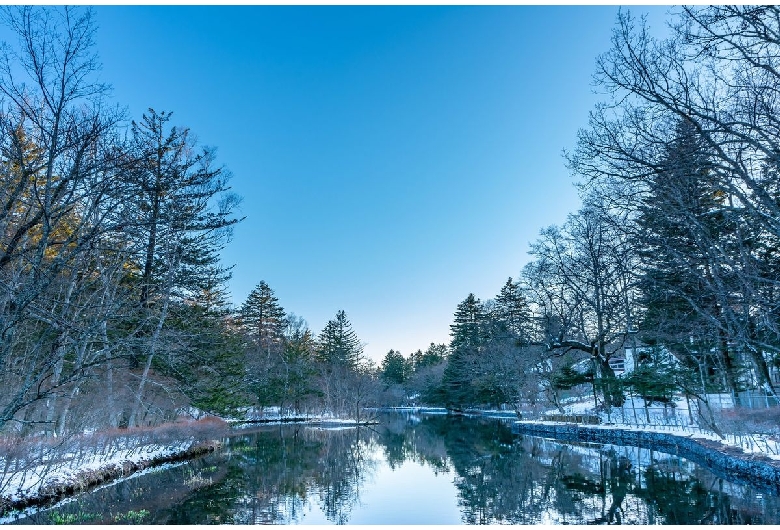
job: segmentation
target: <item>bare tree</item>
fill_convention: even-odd
[[[92,365],[106,360],[107,345],[101,339],[101,329],[116,300],[114,285],[104,283],[106,276],[89,274],[97,268],[112,276],[115,263],[107,263],[111,253],[99,254],[115,241],[110,235],[117,225],[112,213],[118,200],[110,191],[116,167],[111,139],[118,116],[104,108],[105,86],[93,81],[98,64],[92,50],[94,27],[91,11],[77,8],[7,7],[2,17],[19,39],[17,47],[5,43],[0,56],[0,180],[0,361],[0,373],[5,391],[0,399],[0,429],[9,421],[54,423],[54,402],[45,417],[17,417],[17,413],[35,403],[73,392],[71,383],[85,377]]]
[[[712,266],[700,276],[702,288],[715,303],[702,306],[692,299],[691,307],[717,329],[722,345],[724,369],[744,355],[754,375],[767,393],[774,393],[766,362],[768,356],[777,356],[780,343],[777,295],[780,286],[776,268],[771,265],[780,242],[780,206],[776,174],[780,130],[778,120],[780,30],[777,6],[682,7],[672,28],[672,36],[664,40],[653,39],[646,23],[624,12],[619,15],[610,50],[599,58],[595,81],[610,97],[592,112],[589,129],[581,131],[577,150],[569,157],[573,168],[593,188],[620,181],[619,187],[636,196],[652,193],[652,183],[669,170],[669,146],[679,139],[679,124],[685,123],[707,157],[707,181],[723,197],[721,213],[731,225],[731,233],[720,237],[701,229],[701,218],[689,217],[689,224],[700,233],[695,252],[707,252]],[[730,387],[737,389],[736,375],[730,375]]]
[[[532,245],[531,253],[536,259],[525,267],[524,275],[543,326],[542,341],[548,350],[563,353],[573,350],[585,353],[592,359],[598,376],[603,380],[605,405],[609,406],[622,403],[622,395],[616,385],[614,373],[609,364],[610,357],[624,344],[631,315],[630,303],[635,289],[634,267],[635,257],[628,237],[618,228],[619,223],[594,197],[581,211],[570,216],[563,228],[551,227],[543,230],[540,239]]]

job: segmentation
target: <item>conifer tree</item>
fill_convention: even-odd
[[[531,315],[528,304],[518,284],[510,276],[495,299],[495,304],[490,318],[496,323],[498,329],[495,331],[503,337],[509,337],[522,343],[529,342]]]
[[[269,352],[273,347],[281,345],[283,334],[286,324],[285,311],[279,304],[274,292],[265,281],[261,281],[250,293],[239,311],[242,327],[257,347],[262,351]]]
[[[454,317],[454,323],[450,326],[452,335],[451,348],[453,352],[457,350],[464,350],[478,347],[484,341],[484,329],[483,327],[485,316],[482,304],[480,300],[470,293],[466,299],[458,305]]]
[[[292,407],[293,411],[302,411],[303,401],[312,396],[316,395],[317,391],[314,382],[316,371],[314,363],[316,344],[314,337],[306,322],[303,318],[290,313],[286,317],[287,324],[284,334],[284,349],[282,355],[282,364],[280,368],[280,376],[284,378],[284,383],[282,396],[284,403]]]
[[[362,360],[363,348],[346,315],[345,310],[339,310],[334,318],[328,322],[319,337],[318,357],[321,362],[328,366],[344,367],[350,370],[356,370]]]
[[[443,362],[446,360],[448,353],[448,347],[444,344],[436,344],[431,342],[425,352],[418,351],[420,354],[419,359],[415,357],[415,370],[422,367],[434,366]]]
[[[476,358],[480,353],[480,348],[485,342],[485,313],[481,302],[471,292],[466,299],[458,304],[454,317],[454,323],[450,326],[452,338],[450,347],[451,351],[448,364],[443,375],[442,385],[447,406],[457,410],[467,405],[474,403],[477,398],[472,382],[476,375],[474,368]]]
[[[723,256],[716,256],[712,249],[715,244],[724,249],[734,244],[733,227],[726,212],[726,196],[713,176],[713,168],[705,147],[689,121],[681,120],[676,125],[674,137],[667,148],[658,172],[648,182],[649,191],[640,206],[637,221],[640,242],[638,252],[642,259],[641,292],[646,312],[642,327],[648,331],[650,341],[659,340],[670,347],[694,369],[703,364],[705,372],[713,373],[714,366],[709,354],[710,350],[719,352],[715,360],[725,376],[727,388],[735,394],[739,390],[736,359],[728,344],[728,320],[724,312],[735,303],[733,270],[723,266]]]
[[[403,384],[408,376],[407,362],[401,353],[391,349],[384,357],[381,364],[381,377],[386,383],[393,384]]]
[[[260,406],[278,405],[285,392],[285,378],[281,375],[284,345],[285,311],[279,304],[272,289],[262,280],[250,293],[239,311],[239,319],[249,344],[246,354],[246,375],[248,387]]]
[[[127,202],[128,218],[135,218],[134,226],[127,227],[138,238],[142,271],[140,301],[147,306],[152,295],[174,290],[183,290],[186,296],[201,289],[210,278],[212,269],[219,269],[218,253],[230,237],[230,227],[239,221],[231,217],[233,209],[238,203],[238,197],[230,193],[228,185],[230,174],[224,167],[214,165],[215,153],[213,149],[203,147],[198,149],[188,129],[169,125],[172,112],[158,112],[150,108],[140,121],[132,123],[131,157],[125,177],[132,187],[135,200]]]

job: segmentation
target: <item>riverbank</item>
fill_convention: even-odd
[[[26,494],[22,493],[0,498],[0,518],[14,511],[22,511],[29,508],[48,506],[52,505],[63,499],[92,489],[98,486],[120,479],[126,478],[142,471],[191,459],[212,452],[221,445],[219,441],[195,444],[182,450],[147,458],[136,460],[127,459],[120,463],[107,464],[94,469],[83,469],[74,472],[65,477],[48,481],[36,491]]]
[[[571,423],[530,421],[519,421],[513,423],[512,429],[515,434],[526,434],[559,440],[633,446],[651,449],[685,458],[710,469],[716,474],[732,481],[746,483],[762,491],[775,495],[780,495],[780,461],[757,453],[746,453],[740,448],[724,444],[710,438],[691,434],[683,435],[644,429],[634,429],[611,426],[581,425]]]
[[[0,517],[12,512],[32,507],[51,505],[64,498],[137,473],[166,464],[190,459],[211,452],[220,445],[219,440],[231,431],[227,423],[217,418],[210,417],[195,421],[171,423],[152,428],[115,429],[63,438],[3,438],[0,442]]]
[[[124,479],[141,472],[192,459],[214,451],[221,445],[220,439],[263,425],[289,423],[301,423],[314,428],[331,429],[348,428],[379,423],[374,420],[357,421],[326,416],[311,417],[290,417],[258,418],[243,422],[233,421],[227,422],[215,417],[210,417],[196,421],[168,424],[152,428],[113,430],[76,436],[66,439],[0,440],[0,524],[10,514],[32,508],[50,506],[66,498],[114,481]]]

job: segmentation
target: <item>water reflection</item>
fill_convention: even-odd
[[[39,513],[20,521],[29,524],[58,522],[81,523],[140,522],[150,524],[356,523],[367,524],[425,522],[483,524],[507,523],[520,524],[598,523],[617,524],[780,524],[780,499],[728,482],[687,461],[645,449],[556,442],[533,437],[514,437],[507,425],[498,421],[437,416],[389,415],[375,428],[326,430],[295,426],[272,427],[229,439],[221,452],[172,469],[138,477],[81,497],[54,510]],[[398,487],[409,490],[405,501],[392,494]]]

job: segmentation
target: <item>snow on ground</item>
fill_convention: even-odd
[[[8,445],[0,450],[0,498],[16,502],[35,497],[54,484],[74,484],[87,473],[96,472],[115,466],[121,467],[128,462],[136,463],[163,460],[185,452],[195,443],[197,437],[189,435],[188,426],[179,426],[175,432],[167,433],[163,439],[155,439],[155,429],[148,429],[136,434],[103,436],[99,433],[89,433],[67,440],[28,440],[25,447]],[[278,409],[267,409],[261,412],[248,411],[247,417],[252,421],[265,422],[302,421],[309,425],[320,428],[352,428],[359,424],[376,423],[366,420],[343,419],[330,414],[301,417],[280,413]],[[233,419],[230,423],[241,421]]]
[[[590,427],[604,429],[618,429],[660,432],[699,439],[713,440],[726,445],[739,448],[746,453],[757,453],[780,461],[780,440],[764,434],[755,433],[749,434],[733,434],[725,433],[723,438],[711,431],[702,428],[695,423],[695,409],[691,410],[689,401],[682,397],[675,400],[672,406],[664,407],[656,404],[646,407],[643,399],[635,397],[627,397],[623,406],[613,408],[609,414],[596,410],[593,399],[572,399],[561,404],[565,414],[599,416],[601,425],[591,425]],[[544,416],[560,414],[560,410],[552,409],[544,412],[539,420],[543,420]],[[727,402],[722,405],[728,406]]]
[[[0,498],[16,502],[37,497],[42,492],[57,484],[75,484],[88,473],[102,471],[115,466],[121,468],[129,462],[136,464],[143,462],[160,461],[184,453],[193,446],[197,439],[205,436],[209,439],[223,436],[217,430],[208,435],[208,426],[194,433],[185,423],[165,432],[153,429],[142,429],[136,433],[121,434],[89,433],[66,440],[41,439],[24,441],[24,446],[6,443],[0,450]],[[278,410],[265,410],[262,414],[248,415],[254,421],[270,422],[301,421],[313,427],[342,429],[353,428],[358,424],[377,423],[370,421],[338,418],[331,414],[303,417],[280,414]],[[256,424],[243,425],[249,427]]]
[[[79,473],[100,470],[113,465],[121,466],[125,461],[152,460],[158,458],[165,458],[183,452],[191,446],[191,440],[176,445],[164,446],[153,444],[142,446],[128,446],[113,449],[107,453],[102,452],[98,447],[82,451],[78,454],[70,453],[58,455],[56,459],[51,457],[45,458],[37,465],[31,465],[20,468],[19,463],[6,461],[6,457],[0,457],[0,465],[5,471],[0,479],[0,496],[16,501],[35,496],[39,490],[51,484],[73,482]]]

